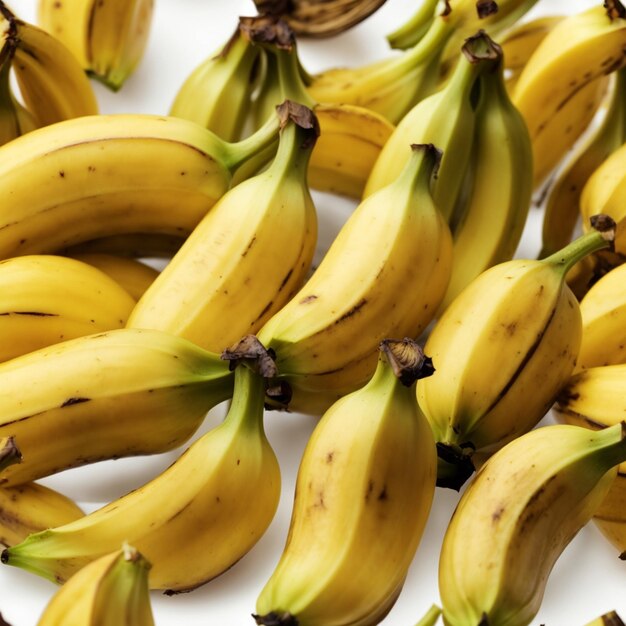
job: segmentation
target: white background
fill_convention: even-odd
[[[224,575],[192,593],[169,597],[153,592],[152,599],[157,626],[204,625],[236,626],[253,624],[249,615],[254,609],[256,598],[279,558],[288,527],[296,471],[301,453],[316,422],[313,418],[292,414],[268,413],[266,420],[268,435],[280,461],[283,478],[283,495],[277,515],[267,533],[250,553]],[[166,113],[180,84],[193,68],[231,36],[238,15],[254,14],[251,0],[156,0],[156,13],[150,43],[142,66],[117,95],[95,85],[102,112],[127,112]],[[616,550],[606,542],[592,524],[585,528],[559,559],[548,584],[543,606],[534,624],[550,626],[580,626],[603,613],[616,608],[626,619],[626,563],[618,560]],[[418,7],[418,0],[389,0],[381,10],[353,30],[331,40],[301,43],[300,51],[309,72],[339,65],[356,65],[390,55],[383,36],[398,26]],[[412,626],[438,598],[437,583],[438,552],[445,528],[458,497],[454,492],[438,490],[429,523],[399,600],[384,622],[384,626]],[[144,483],[176,459],[179,451],[157,457],[109,462],[66,472],[43,482],[78,500],[88,511]],[[13,626],[34,626],[56,586],[27,572],[4,566],[0,568],[0,611]],[[320,244],[318,254],[325,249],[355,204],[332,196],[314,194],[320,218]],[[540,212],[533,208],[518,256],[537,256]],[[588,0],[540,0],[534,13],[574,12],[594,4]],[[36,0],[13,0],[12,7],[22,19],[35,20]],[[199,434],[217,425],[223,415],[223,406],[211,412]]]

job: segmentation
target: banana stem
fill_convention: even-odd
[[[395,60],[391,62],[393,70],[403,73],[411,70],[434,57],[439,55],[441,51],[454,31],[454,27],[449,21],[439,18],[434,20],[423,37],[414,47],[409,49]]]
[[[265,395],[265,385],[263,377],[242,364],[235,369],[235,383],[231,405],[225,418],[223,425],[237,429],[241,428],[247,430],[263,432],[264,401]]]
[[[242,165],[246,162],[260,155],[266,156],[266,164],[272,158],[278,141],[279,121],[278,116],[272,116],[265,124],[249,137],[236,143],[226,143],[224,153],[224,164],[229,171],[234,172]],[[265,164],[260,163],[259,169]]]
[[[440,0],[424,0],[419,8],[408,21],[386,37],[391,47],[395,49],[406,49],[412,47],[420,41],[428,30],[434,18],[434,14]]]
[[[437,622],[441,614],[441,608],[434,604],[433,604],[427,612],[415,626],[434,626]]]
[[[299,61],[297,50],[295,43],[291,50],[280,49],[275,46],[268,47],[268,51],[275,56],[277,63],[281,94],[283,98],[295,101],[309,108],[314,108],[317,104],[308,93],[305,86],[300,71],[301,65]]]

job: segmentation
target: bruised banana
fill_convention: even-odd
[[[127,322],[127,327],[156,329],[183,337],[208,350],[220,352],[244,336],[255,332],[292,297],[305,281],[312,261],[317,239],[317,216],[307,185],[307,167],[320,129],[312,110],[287,100],[277,108],[283,126],[276,158],[267,170],[231,189],[203,219],[137,304]]]
[[[87,78],[73,54],[57,39],[38,27],[20,20],[8,9],[4,2],[0,1],[0,31],[3,35],[3,47],[8,46],[13,59],[12,65],[26,108],[32,115],[37,126],[44,126],[77,117],[98,114],[98,108],[95,95]]]
[[[600,215],[594,223],[598,229],[580,238],[558,253],[542,261],[518,259],[497,265],[478,276],[447,308],[429,336],[424,350],[433,358],[438,375],[419,382],[417,389],[419,403],[433,429],[440,459],[438,485],[458,489],[474,470],[471,460],[472,452],[491,453],[535,426],[548,410],[573,370],[581,339],[581,317],[577,301],[565,283],[565,275],[574,264],[586,255],[611,245],[615,225],[610,219]]]
[[[274,107],[285,99],[293,100],[313,109],[319,121],[320,135],[311,157],[308,173],[310,187],[320,190],[360,198],[373,165],[393,131],[393,126],[382,116],[358,106],[338,104],[327,104],[315,102],[308,93],[301,76],[298,54],[294,35],[286,24],[266,17],[256,18],[241,18],[243,32],[251,41],[263,46],[269,59],[267,80],[273,81],[272,70],[277,73],[278,89],[267,94],[266,98],[274,97],[279,99],[263,104],[265,111],[270,104]]]
[[[519,78],[514,93],[514,102],[526,120],[533,144],[535,185],[541,183],[564,156],[593,118],[604,94],[606,76],[626,64],[626,11],[619,0],[607,0],[603,6],[597,6],[581,13],[569,16],[556,25],[535,51]]]
[[[218,576],[246,554],[263,534],[271,521],[278,504],[280,489],[279,465],[263,431],[265,380],[241,364],[235,371],[235,388],[230,409],[223,423],[198,439],[173,465],[151,481],[108,505],[69,524],[32,535],[22,543],[3,552],[2,561],[25,569],[56,582],[64,581],[88,563],[112,551],[124,541],[129,541],[152,562],[149,579],[150,589],[163,589],[171,593],[190,590]]]
[[[626,142],[626,68],[615,72],[615,80],[608,110],[599,128],[578,148],[566,167],[560,174],[548,197],[543,221],[541,258],[550,255],[571,241],[580,213],[579,207],[583,190],[587,182],[594,172],[606,159]]]
[[[315,429],[303,455],[297,479],[295,500],[287,543],[279,563],[257,600],[256,624],[277,626],[377,625],[395,603],[422,535],[433,499],[436,475],[436,456],[433,438],[426,420],[419,410],[412,387],[416,379],[433,374],[432,364],[414,341],[384,340],[380,347],[381,353],[375,375],[366,386],[341,399],[327,411]]]
[[[356,389],[371,377],[375,369],[379,341],[390,336],[418,336],[431,320],[446,290],[451,264],[451,239],[447,225],[434,204],[430,192],[430,183],[441,154],[432,146],[412,146],[413,155],[395,182],[369,197],[357,207],[341,230],[313,275],[305,285],[259,332],[259,338],[266,347],[274,351],[280,377],[292,386],[294,393],[293,409],[298,408],[298,392],[343,394]]]
[[[60,3],[56,0],[39,0],[38,15],[40,26],[64,44],[76,58],[87,73],[114,91],[118,91],[132,73],[142,58],[149,36],[155,0],[64,0]]]
[[[11,199],[0,206],[0,258],[59,250],[97,237],[142,232],[175,235],[188,234],[229,187],[233,172],[249,158],[273,146],[277,140],[278,118],[273,119],[247,140],[234,144],[224,142],[211,132],[191,122],[175,118],[136,114],[85,116],[31,132],[0,148],[0,197]]]
[[[549,575],[559,556],[582,527],[589,521],[607,493],[616,475],[616,465],[626,460],[626,425],[622,423],[594,434],[576,426],[558,425],[537,429],[508,444],[488,461],[464,493],[454,513],[444,537],[439,566],[439,588],[442,602],[444,625],[449,626],[468,626],[487,625],[528,626],[538,612]]]
[[[155,626],[150,601],[148,582],[149,562],[134,548],[126,544],[122,549],[102,557],[86,566],[61,587],[49,602],[36,626]]]
[[[0,437],[15,435],[23,455],[23,461],[0,472],[0,484],[6,486],[28,482],[68,468],[106,459],[163,452],[184,443],[197,429],[208,410],[231,395],[232,375],[218,355],[204,351],[186,340],[156,331],[128,329],[119,329],[76,339],[42,349],[0,364]]]
[[[111,278],[99,270],[77,260],[51,255],[30,255],[0,261],[0,361],[5,361],[63,341],[123,327],[136,303],[129,293]]]

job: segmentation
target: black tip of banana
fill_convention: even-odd
[[[500,62],[503,58],[503,51],[500,45],[495,42],[484,30],[479,30],[476,34],[466,39],[464,44],[461,49],[464,55],[470,63],[475,64],[481,63],[487,61],[495,61]]]
[[[231,371],[235,369],[238,365],[243,364],[256,373],[266,379],[273,378],[278,374],[277,369],[274,359],[274,352],[266,349],[256,336],[252,335],[247,335],[230,348],[225,349],[220,358],[229,362]]]
[[[279,380],[277,381],[273,381],[267,385],[265,392],[265,399],[264,408],[268,410],[272,410],[287,411],[293,396],[293,391],[291,385],[285,380]]]
[[[9,563],[9,559],[10,557],[8,548],[5,548],[0,555],[0,562],[4,564],[8,564]]]
[[[608,16],[611,20],[616,19],[622,19],[626,18],[626,9],[620,0],[605,0],[604,5]]]
[[[460,489],[476,470],[471,458],[474,448],[469,443],[462,446],[451,444],[437,442],[438,467],[436,486],[460,491]]]
[[[590,224],[593,229],[601,233],[604,239],[611,244],[609,250],[614,251],[614,243],[616,228],[617,228],[616,223],[611,217],[605,214],[598,214],[590,217]]]
[[[417,380],[431,376],[435,371],[431,357],[426,356],[418,343],[408,337],[401,340],[387,339],[381,342],[379,346],[380,351],[384,354],[395,375],[404,386],[411,387]]]
[[[295,35],[293,31],[286,21],[272,14],[266,14],[253,17],[240,17],[239,29],[242,34],[250,41],[257,44],[268,44],[279,49],[291,51],[295,45]]]
[[[489,16],[497,13],[499,9],[498,4],[493,0],[477,0],[476,7],[477,12],[479,19],[483,19]]]
[[[298,621],[294,616],[287,612],[281,613],[271,612],[263,616],[252,614],[252,615],[257,625],[262,626],[298,626]]]
[[[318,120],[313,110],[303,105],[292,100],[286,100],[276,107],[281,130],[290,122],[294,123],[304,134],[303,140],[300,146],[304,149],[312,147],[315,143],[320,134],[320,128]]]

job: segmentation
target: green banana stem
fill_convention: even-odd
[[[392,184],[401,187],[409,187],[415,189],[425,186],[430,187],[432,181],[436,176],[443,153],[432,144],[412,144],[410,147],[412,151],[411,157],[397,178]]]
[[[389,34],[386,38],[392,48],[397,49],[407,49],[416,45],[423,37],[428,30],[434,18],[434,14],[440,0],[422,0],[422,4],[409,20],[393,32]]]
[[[422,618],[415,626],[434,626],[437,622],[442,612],[441,608],[437,605],[433,604],[428,611]]]
[[[282,97],[299,103],[309,108],[314,108],[317,104],[308,93],[300,72],[301,65],[299,59],[297,51],[297,47],[294,43],[290,50],[274,46],[268,47],[268,51],[275,56],[277,64],[281,93]]]
[[[598,456],[597,461],[600,467],[607,471],[613,467],[626,461],[626,422],[622,421],[621,423],[599,431],[594,432],[593,437],[594,443],[598,446],[597,451]]]
[[[235,382],[232,400],[230,407],[223,423],[223,427],[263,433],[264,400],[265,396],[265,379],[242,363],[235,369]]]

